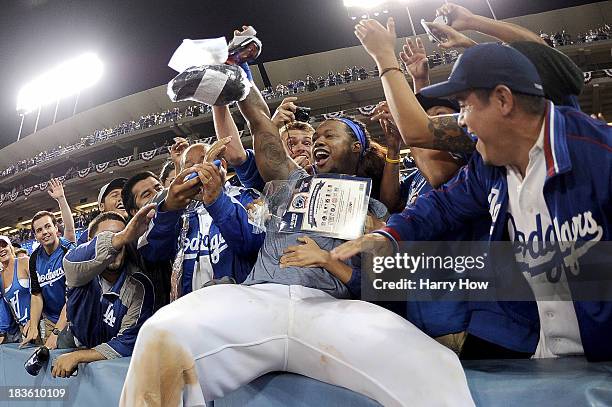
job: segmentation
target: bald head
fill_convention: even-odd
[[[204,162],[206,154],[208,150],[208,146],[202,143],[198,143],[192,145],[186,149],[182,157],[183,161],[182,166],[183,168],[187,168],[197,164],[200,164]]]

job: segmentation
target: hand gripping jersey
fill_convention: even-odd
[[[225,190],[213,204],[206,206],[201,203],[194,203],[184,211],[164,212],[158,210],[148,230],[139,242],[139,251],[148,262],[178,258],[179,267],[183,267],[181,285],[183,295],[198,289],[211,280],[229,277],[240,283],[248,276],[264,238],[264,234],[250,222],[245,206],[260,196],[253,190],[226,185]]]

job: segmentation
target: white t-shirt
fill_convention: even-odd
[[[553,268],[545,266],[554,253],[549,244],[557,241],[550,214],[545,201],[543,192],[546,175],[546,168],[543,148],[545,128],[543,124],[538,140],[529,153],[529,161],[524,180],[517,168],[506,166],[509,199],[508,212],[509,216],[508,227],[511,240],[526,243],[525,249],[516,255],[517,262],[536,297],[540,322],[540,339],[533,358],[545,358],[566,355],[584,354],[577,319],[565,273],[559,268]]]

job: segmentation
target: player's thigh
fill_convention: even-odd
[[[145,323],[144,329],[158,335],[160,330],[176,338],[197,357],[234,344],[246,344],[263,341],[267,338],[286,335],[288,315],[288,286],[273,284],[266,284],[250,286],[224,284],[207,287],[193,292],[162,308]]]

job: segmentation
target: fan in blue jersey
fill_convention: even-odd
[[[127,223],[121,214],[113,212],[105,212],[97,216],[90,224],[89,233],[92,238],[89,242],[69,251],[64,258],[67,292],[67,312],[70,322],[68,328],[61,332],[58,342],[60,348],[71,347],[86,347],[60,356],[55,361],[52,372],[53,377],[69,377],[78,364],[130,356],[140,327],[153,314],[154,300],[154,291],[152,283],[141,271],[136,261],[127,249],[129,243],[136,240],[144,231],[149,221],[148,213],[154,209],[154,204],[143,208]]]
[[[30,320],[25,329],[25,336],[22,346],[38,337],[38,325],[42,314],[45,324],[45,332],[44,336],[45,344],[50,350],[55,348],[58,334],[67,324],[65,305],[65,279],[62,261],[67,251],[76,245],[75,228],[71,210],[65,198],[63,186],[59,180],[51,179],[49,195],[58,202],[64,224],[64,237],[59,237],[57,221],[52,213],[45,211],[38,212],[32,219],[32,229],[39,245],[30,258],[29,265],[32,299],[32,310]]]
[[[503,257],[489,259],[498,278],[512,279],[518,274],[532,291],[532,299],[519,316],[538,329],[540,335],[532,335],[529,342],[537,358],[583,354],[590,360],[611,360],[612,356],[608,345],[612,328],[609,318],[600,317],[610,313],[611,303],[600,296],[588,302],[575,297],[581,286],[575,271],[579,267],[582,279],[594,278],[593,255],[598,250],[588,250],[602,240],[610,240],[611,189],[610,158],[612,129],[572,108],[556,106],[546,99],[540,76],[532,63],[518,51],[508,46],[489,43],[468,48],[454,66],[448,81],[422,89],[422,93],[429,97],[454,96],[460,101],[465,126],[478,137],[475,155],[451,182],[419,199],[400,215],[392,215],[385,229],[348,243],[333,253],[338,258],[354,255],[367,242],[375,245],[402,240],[434,240],[447,231],[489,214],[491,221],[488,240],[508,240],[518,242],[514,259]],[[362,28],[361,41],[379,65],[388,63],[393,56],[394,30],[371,20]],[[427,123],[427,117],[409,93],[402,102],[403,113],[412,112],[412,122]],[[403,77],[388,74],[383,81],[384,86],[398,91],[407,86]],[[580,247],[579,254],[574,255],[575,246]]]
[[[173,299],[202,287],[213,280],[220,280],[224,279],[240,283],[247,277],[253,265],[264,238],[264,234],[250,222],[245,207],[260,196],[256,191],[240,187],[235,187],[225,183],[225,161],[220,168],[210,162],[215,149],[202,144],[194,144],[185,151],[182,164],[184,169],[171,184],[167,196],[161,203],[150,228],[139,243],[139,251],[149,262],[173,258]],[[188,180],[187,175],[196,172],[198,177]]]
[[[0,236],[0,261],[2,269],[0,283],[0,343],[19,342],[21,337],[20,331],[23,330],[30,317],[30,284],[27,259],[18,259],[15,255],[15,251],[8,236]]]

